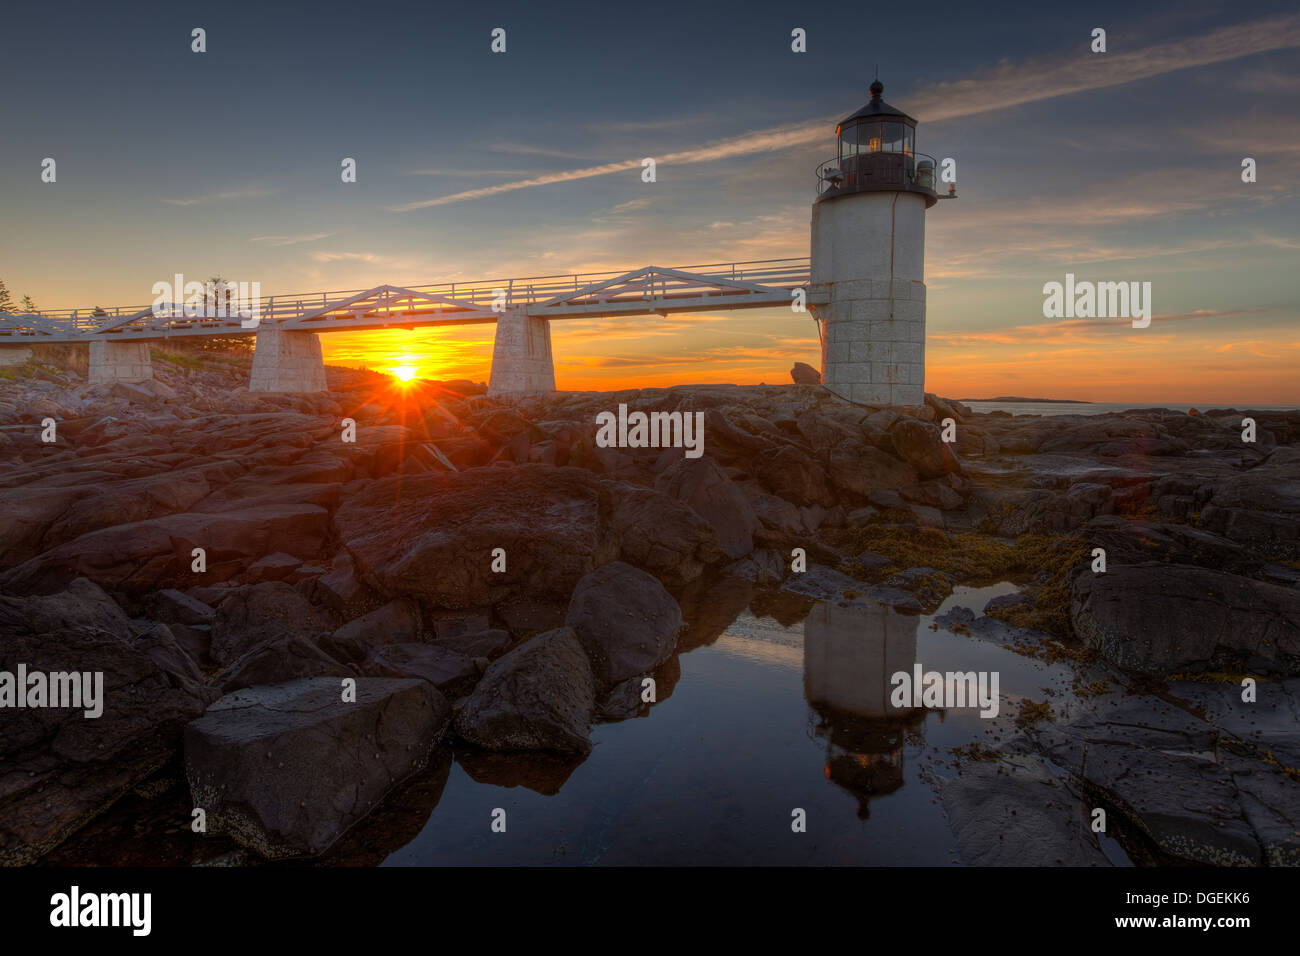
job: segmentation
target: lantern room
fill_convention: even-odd
[[[853,193],[873,191],[912,191],[924,194],[927,208],[937,202],[935,160],[916,151],[916,120],[885,102],[882,97],[883,85],[878,79],[870,85],[871,99],[866,105],[839,123],[836,129],[838,144],[836,157],[820,166],[818,172],[818,202]]]

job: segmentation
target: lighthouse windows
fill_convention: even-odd
[[[887,152],[903,152],[903,132],[904,126],[900,123],[884,123],[884,150]]]

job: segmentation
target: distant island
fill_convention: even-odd
[[[964,399],[958,400],[964,403],[974,402],[997,403],[1042,403],[1065,404],[1093,404],[1086,401],[1039,398],[1031,398],[1012,396],[1000,396],[1000,397],[981,399]]]

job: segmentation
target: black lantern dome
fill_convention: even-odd
[[[819,166],[819,202],[853,193],[873,191],[916,192],[925,196],[927,208],[937,201],[935,189],[935,163],[932,157],[915,152],[916,120],[882,100],[883,84],[878,79],[870,85],[870,101],[836,126],[838,145],[836,158]]]

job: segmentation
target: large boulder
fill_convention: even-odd
[[[1150,674],[1205,671],[1244,665],[1247,669],[1289,674],[1300,674],[1300,591],[1202,567],[1148,562],[1139,565],[1112,567],[1102,574],[1082,570],[1072,582],[1070,612],[1075,631],[1117,666]]]
[[[864,496],[878,490],[909,487],[918,483],[918,473],[914,467],[861,440],[845,439],[831,450],[828,465],[828,474],[833,485],[841,490]]]
[[[665,495],[621,481],[605,480],[600,483],[602,512],[610,541],[615,542],[619,550],[615,557],[650,572],[672,588],[697,579],[706,567],[726,557],[713,527],[692,508]]]
[[[941,430],[935,426],[904,415],[888,427],[888,436],[897,455],[914,467],[922,479],[937,478],[949,474],[960,474],[962,470],[960,463],[947,443],[943,442]]]
[[[799,385],[821,385],[821,375],[819,371],[806,363],[800,362],[795,362],[790,373],[794,384]]]
[[[591,750],[589,728],[595,706],[595,682],[586,652],[571,628],[565,627],[540,634],[501,657],[489,667],[456,718],[456,732],[471,744],[488,750],[551,751],[585,754]]]
[[[828,490],[825,473],[820,465],[797,448],[788,445],[783,447],[774,455],[756,459],[752,469],[754,476],[772,493],[799,506],[824,505],[829,506],[835,504],[835,498]]]
[[[318,855],[329,849],[347,830],[371,812],[388,793],[425,766],[432,750],[441,740],[452,716],[449,704],[431,684],[423,680],[356,679],[356,701],[345,701],[339,679],[317,678],[240,691],[221,698],[185,729],[185,766],[194,806],[206,810],[208,830],[224,833],[268,859]]]
[[[175,752],[183,725],[201,713],[209,698],[196,684],[193,670],[163,629],[141,632],[117,609],[111,598],[85,580],[60,593],[45,597],[0,596],[0,671],[15,675],[22,664],[30,674],[78,673],[91,675],[92,694],[101,673],[102,683],[94,707],[83,699],[81,707],[14,708],[7,702],[0,719],[0,866],[32,863],[166,764]],[[98,717],[85,714],[101,708]]]
[[[525,465],[515,468],[484,468],[458,472],[393,477],[374,482],[347,498],[337,512],[335,522],[362,579],[388,598],[409,596],[436,606],[462,608],[489,605],[520,594],[539,596],[568,592],[583,574],[617,555],[617,542],[604,535],[599,512],[598,479],[582,469]],[[493,572],[494,550],[504,548],[506,571]]]
[[[623,562],[614,562],[591,572],[582,579],[573,593],[565,622],[573,629],[589,656],[597,679],[604,687],[646,673],[672,656],[683,623],[680,606],[655,578]]]
[[[656,479],[656,490],[689,506],[717,532],[719,543],[727,556],[734,559],[753,551],[753,536],[760,524],[745,496],[709,455],[695,459],[681,458]]]

